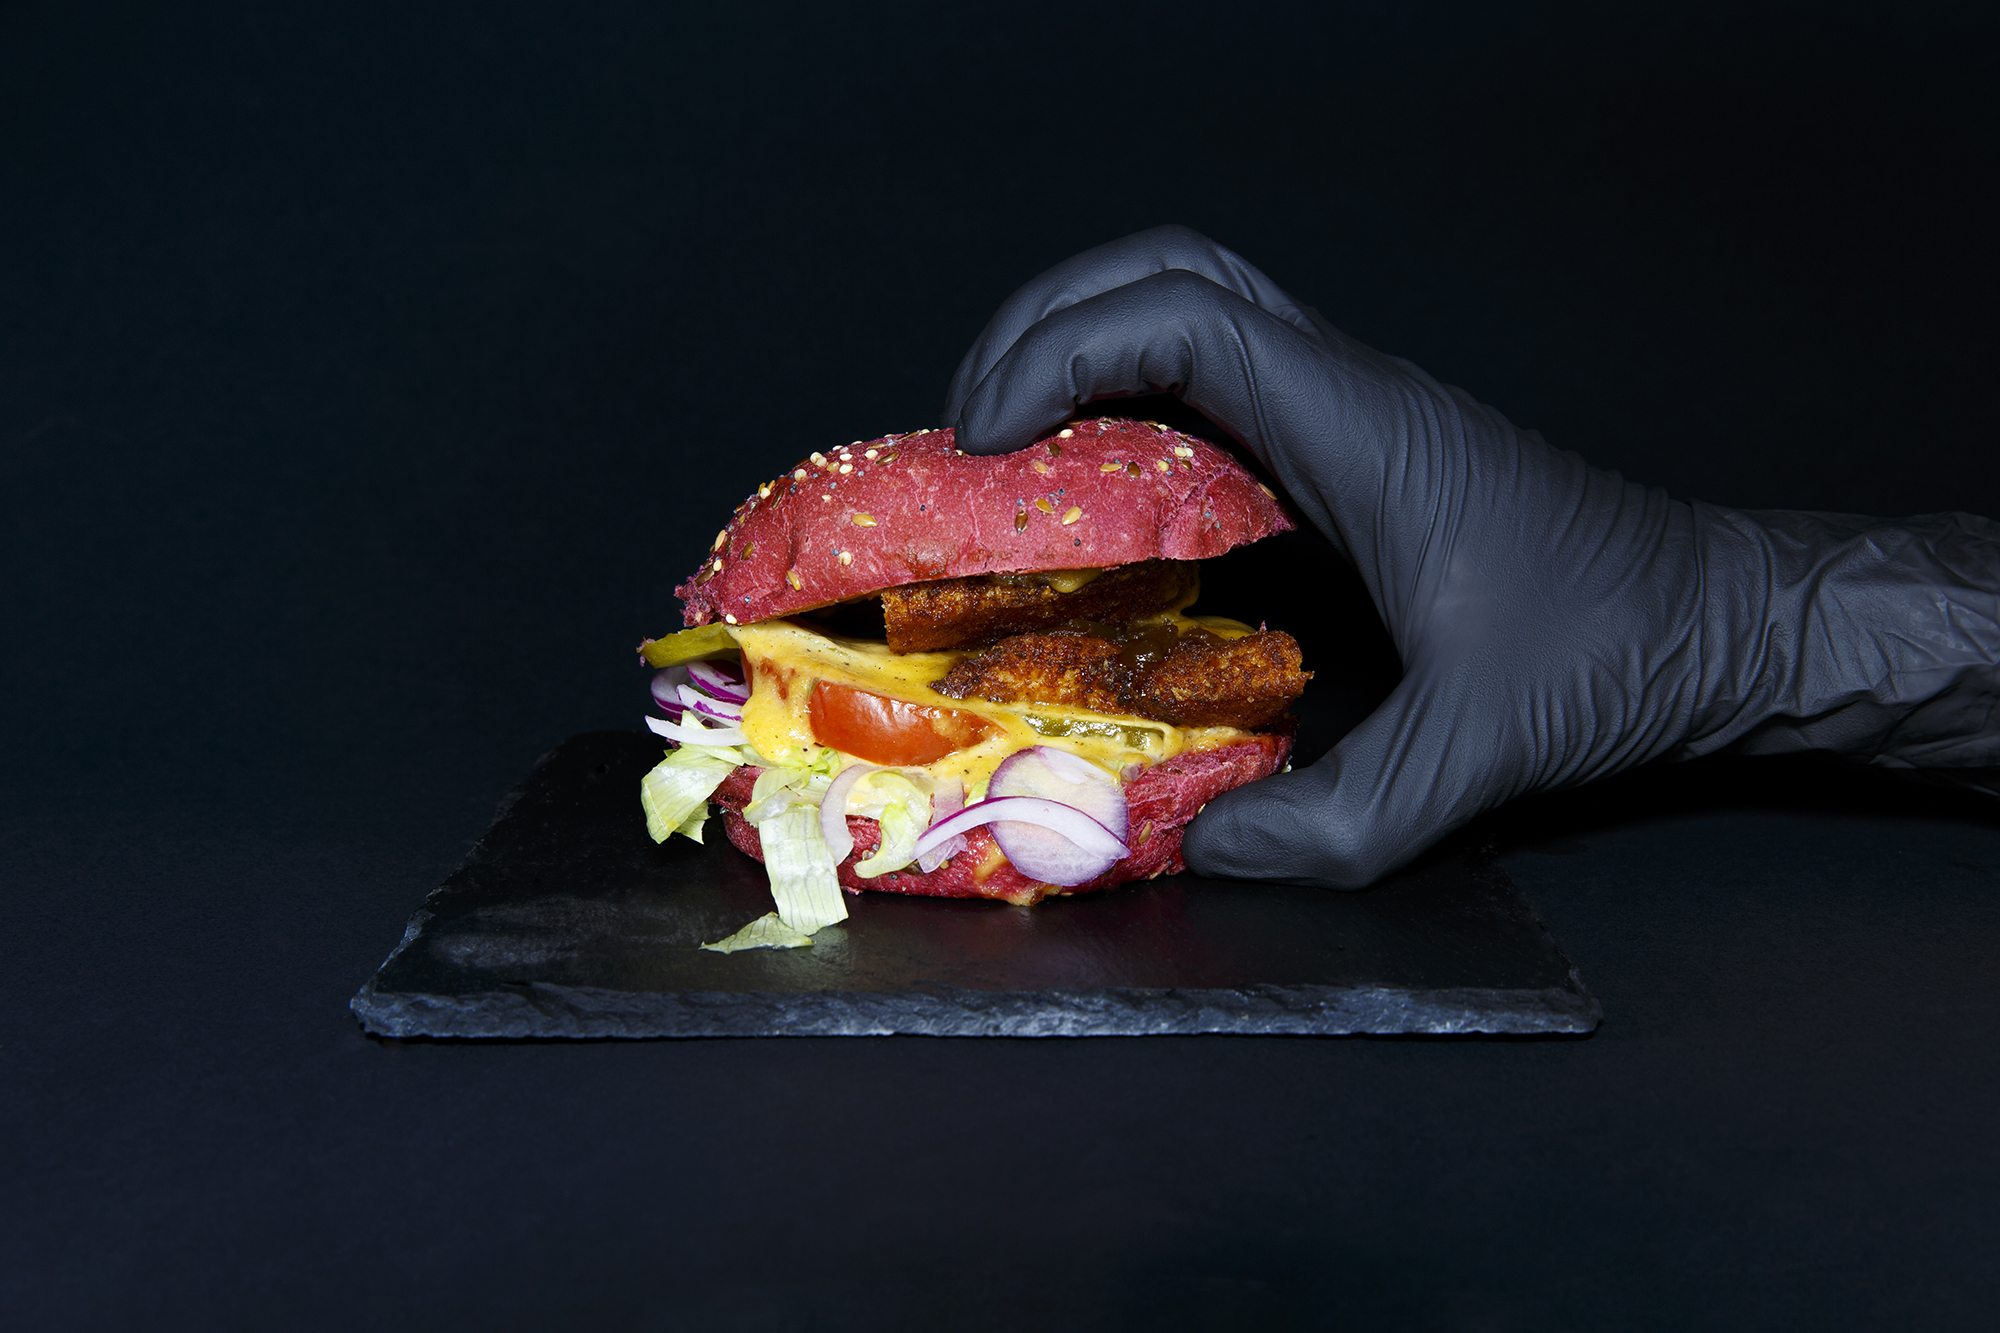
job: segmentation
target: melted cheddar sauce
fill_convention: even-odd
[[[1010,754],[1034,745],[1065,749],[1122,778],[1135,763],[1143,768],[1188,751],[1216,748],[1248,738],[1252,733],[1229,727],[1183,728],[1150,719],[1051,705],[948,698],[930,688],[969,652],[946,651],[894,654],[885,643],[830,635],[781,618],[728,629],[742,653],[752,689],[741,727],[752,747],[774,760],[800,757],[805,749],[818,745],[808,716],[813,683],[824,679],[925,706],[975,714],[995,725],[999,733],[931,764],[927,771],[940,778],[957,778],[965,784],[967,802],[983,797],[994,769]],[[1228,638],[1249,632],[1249,627],[1217,617],[1188,618],[1170,612],[1160,619],[1199,625]]]

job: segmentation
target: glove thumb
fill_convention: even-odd
[[[1362,889],[1403,864],[1501,798],[1492,779],[1498,736],[1468,734],[1420,683],[1407,676],[1389,699],[1316,763],[1307,768],[1275,775],[1219,796],[1187,827],[1182,848],[1188,867],[1202,876],[1277,880],[1343,889]]]

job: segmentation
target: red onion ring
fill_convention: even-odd
[[[877,766],[856,762],[842,770],[834,779],[822,798],[819,809],[821,833],[834,864],[840,865],[853,850],[854,842],[846,823],[845,811],[848,795],[860,779],[879,770]]]
[[[650,690],[656,705],[669,714],[672,720],[679,721],[685,706],[680,702],[678,691],[687,674],[685,666],[674,666],[658,670],[652,678]]]
[[[964,807],[964,785],[958,778],[948,778],[940,781],[932,800],[932,827],[958,813]],[[922,873],[930,873],[952,857],[966,850],[968,844],[963,834],[958,834],[940,843],[917,858],[916,864]]]
[[[919,856],[949,838],[986,823],[994,825],[994,837],[1017,870],[1041,881],[1066,887],[1093,880],[1131,852],[1123,840],[1079,809],[1043,797],[1013,796],[981,801],[936,824],[918,839],[916,851]],[[1021,825],[1026,829],[1008,829],[1002,825]]]
[[[717,701],[689,686],[683,685],[677,690],[683,705],[704,716],[734,725],[741,723],[741,707]]]
[[[738,728],[706,728],[698,724],[678,724],[651,717],[645,719],[647,727],[656,734],[680,744],[691,744],[724,747],[748,744],[748,737]]]
[[[1012,754],[995,769],[987,793],[989,797],[1032,796],[1046,798],[1079,810],[1122,838],[1130,828],[1127,802],[1119,782],[1096,765],[1068,751],[1049,746],[1034,746]]]
[[[747,703],[750,691],[739,672],[712,662],[696,661],[687,665],[687,675],[695,687],[718,699],[739,705]]]

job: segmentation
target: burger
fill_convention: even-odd
[[[678,588],[686,630],[640,645],[665,717],[647,723],[676,746],[641,788],[652,837],[699,836],[712,802],[722,808],[728,841],[767,864],[779,910],[747,944],[798,943],[842,907],[838,888],[1029,903],[1180,871],[1182,827],[1215,795],[1283,768],[1291,753],[1290,707],[1311,677],[1290,634],[1192,611],[1200,590],[1199,562],[1294,527],[1275,495],[1223,448],[1155,423],[1108,417],[1076,421],[1016,454],[977,458],[957,451],[949,428],[886,437],[811,456],[743,501],[693,576]]]

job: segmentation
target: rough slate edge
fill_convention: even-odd
[[[1028,1037],[1233,1034],[1250,1035],[1553,1035],[1589,1033],[1599,1024],[1603,1011],[1571,965],[1566,985],[1531,991],[1463,988],[1416,991],[1377,987],[1269,986],[1207,990],[1116,988],[997,992],[945,987],[932,992],[842,992],[795,994],[705,992],[645,993],[533,983],[457,998],[378,992],[372,975],[349,1004],[366,1031],[382,1037],[524,1039],[931,1035]],[[419,909],[389,960],[414,943],[432,913]]]
[[[824,994],[712,993],[695,992],[652,994],[534,984],[481,994],[476,1005],[419,995],[377,994],[372,978],[349,1004],[369,1032],[386,1037],[500,1038],[669,1038],[755,1036],[858,1036],[905,1035],[1022,1037],[1234,1034],[1253,1035],[1559,1035],[1591,1032],[1601,1019],[1601,1007],[1572,971],[1568,986],[1532,991],[1449,989],[1421,992],[1372,987],[1274,986],[1203,990],[1112,988],[998,993],[952,988],[930,993],[841,992]]]

